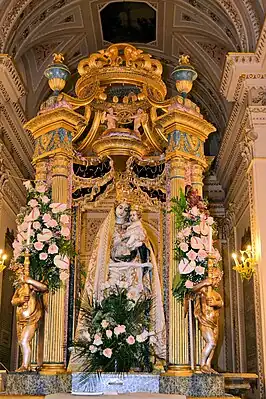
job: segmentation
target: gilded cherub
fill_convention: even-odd
[[[20,372],[31,371],[31,342],[39,326],[39,324],[44,315],[44,307],[41,293],[47,292],[48,290],[46,285],[27,276],[21,275],[19,284],[15,291],[11,301],[12,305],[17,307],[16,311],[17,331],[18,342],[20,346],[22,354],[22,366],[15,371]],[[39,363],[38,366],[42,366]]]
[[[201,357],[201,371],[204,373],[218,373],[211,368],[212,359],[217,345],[219,332],[219,312],[223,305],[223,301],[221,295],[212,288],[217,288],[222,277],[222,271],[216,267],[212,268],[211,278],[207,278],[196,285],[191,289],[196,293],[196,300],[194,312],[195,317],[199,320],[199,327],[203,338],[206,344],[202,350]]]
[[[116,127],[117,122],[118,118],[114,115],[114,111],[112,107],[107,109],[108,113],[106,112],[104,112],[102,118],[102,122],[107,121],[107,128],[110,129],[115,129]]]

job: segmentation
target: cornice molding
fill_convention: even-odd
[[[19,126],[13,121],[16,121],[16,118],[12,118],[11,114],[9,113],[10,109],[8,109],[4,106],[0,104],[0,112],[2,116],[2,120],[0,124],[0,128],[4,129],[7,138],[14,149],[14,150],[24,166],[28,172],[29,175],[33,175],[33,168],[31,162],[33,151],[33,147],[31,142],[27,139],[28,135],[26,135],[24,129],[19,122]]]
[[[239,86],[243,83],[246,78],[252,78],[252,75],[262,74],[265,70],[264,66],[264,62],[266,54],[266,19],[262,28],[255,52],[245,53],[234,53],[230,52],[227,54],[222,77],[220,89],[221,93],[225,96],[228,101],[232,101],[237,99],[237,92],[239,92]],[[250,75],[248,76],[242,76],[244,75]]]
[[[0,68],[1,78],[2,82],[10,96],[13,102],[18,102],[16,101],[27,94],[27,93],[23,82],[15,67],[13,62],[10,56],[6,54],[0,54]]]

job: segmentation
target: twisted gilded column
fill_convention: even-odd
[[[71,189],[72,155],[72,139],[80,128],[85,122],[84,118],[69,108],[58,108],[36,116],[24,126],[31,131],[35,139],[35,150],[33,159],[33,163],[36,169],[36,179],[46,181],[52,185],[52,200],[55,202],[65,203],[71,208],[71,198],[72,194]],[[67,288],[65,284],[54,294],[49,293],[48,302],[48,310],[45,314],[44,337],[44,352],[43,359],[45,373],[54,373],[63,372],[65,368],[67,333]]]

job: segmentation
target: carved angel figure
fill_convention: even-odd
[[[104,112],[102,118],[102,124],[106,119],[107,123],[107,128],[110,129],[115,129],[116,127],[118,118],[114,115],[114,111],[112,107],[107,110],[109,112]]]
[[[219,268],[213,268],[211,278],[208,278],[202,281],[193,287],[193,290],[196,294],[196,301],[194,313],[199,322],[199,327],[206,345],[202,348],[201,359],[201,371],[204,373],[218,373],[211,368],[212,359],[218,342],[219,326],[219,312],[223,305],[223,301],[221,295],[212,288],[217,288],[223,274]]]

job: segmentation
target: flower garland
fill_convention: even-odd
[[[186,295],[192,292],[191,290],[195,284],[206,278],[208,274],[208,258],[210,251],[214,258],[214,262],[213,266],[217,266],[221,258],[218,250],[212,247],[212,231],[215,227],[214,220],[209,214],[207,207],[207,203],[199,196],[197,192],[190,187],[187,191],[186,196],[181,190],[179,199],[173,199],[173,205],[171,210],[175,215],[177,230],[178,230],[175,247],[175,252],[178,262],[178,272],[175,277],[173,283],[173,294],[177,300],[182,301]]]
[[[106,282],[103,288],[102,295],[102,299],[98,302],[89,303],[81,308],[84,325],[75,344],[75,357],[83,361],[84,365],[84,371],[95,372],[128,372],[131,368],[138,367],[138,369],[151,371],[150,358],[152,350],[152,344],[156,343],[155,333],[149,331],[150,321],[149,313],[151,306],[151,299],[143,295],[136,297],[126,281],[120,281],[114,284]]]
[[[51,202],[51,191],[45,183],[40,181],[33,186],[30,181],[24,182],[27,192],[27,206],[23,207],[17,217],[17,236],[13,244],[14,253],[10,268],[14,271],[19,279],[19,273],[23,272],[24,255],[27,250],[30,254],[30,276],[37,280],[45,282],[52,293],[60,287],[62,281],[68,279],[69,257],[73,255],[72,245],[70,241],[70,211],[65,204]]]

